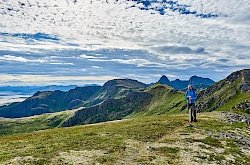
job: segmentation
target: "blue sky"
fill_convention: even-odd
[[[156,82],[163,74],[172,80],[177,78],[186,80],[195,75],[203,77],[208,77],[216,81],[223,79],[232,72],[249,67],[250,59],[250,0],[146,0],[56,0],[52,1],[48,0],[2,0],[0,4],[0,85],[67,85],[71,84],[82,85],[91,83],[102,84],[108,80],[119,78],[130,78],[146,83]]]

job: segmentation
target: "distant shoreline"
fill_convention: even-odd
[[[32,95],[19,94],[15,94],[13,93],[9,95],[4,95],[0,93],[0,106],[7,105],[8,105],[14,102],[21,102],[25,100],[26,99]]]

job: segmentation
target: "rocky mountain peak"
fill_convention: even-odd
[[[205,78],[199,77],[195,75],[193,76],[189,79],[189,84],[196,85],[197,84],[201,84],[210,85],[214,83],[214,81],[208,78]]]
[[[209,86],[214,83],[214,81],[208,78],[204,78],[196,76],[192,76],[189,80],[183,80],[177,79],[173,81],[171,81],[164,75],[163,75],[158,82],[164,84],[168,85],[176,89],[181,90],[186,90],[186,89],[189,84],[191,84],[193,85],[195,89],[203,89]]]
[[[170,81],[164,74],[159,80],[158,82],[161,82],[159,83],[170,85],[171,82]]]

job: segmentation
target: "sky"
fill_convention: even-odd
[[[250,0],[244,0],[124,0],[5,0],[0,0],[0,86],[49,85],[69,85],[102,84],[109,80],[119,78],[126,78],[135,79],[144,83],[150,83],[157,82],[163,74],[171,80],[179,79],[187,80],[194,75],[218,81],[223,79],[233,72],[241,69],[250,68]]]

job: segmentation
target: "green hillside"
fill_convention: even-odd
[[[179,91],[173,88],[166,85],[160,84],[156,84],[146,89],[144,92],[149,93],[152,97],[149,104],[142,110],[144,111],[136,112],[128,116],[131,117],[136,117],[153,115],[179,113],[183,112],[187,112],[187,109],[185,109],[186,102],[185,99],[185,93],[181,91]]]
[[[68,91],[64,92],[59,90],[53,91],[36,92],[34,95],[19,103],[13,103],[9,105],[5,106],[0,106],[0,117],[13,118],[26,117],[31,116],[38,115],[46,113],[51,113],[74,109],[81,107],[90,107],[95,106],[109,99],[119,99],[125,97],[130,94],[134,92],[139,92],[144,90],[148,86],[136,80],[128,79],[113,79],[115,80],[110,80],[106,82],[103,86],[93,86],[77,87]]]
[[[0,118],[0,136],[4,136],[14,134],[22,133],[31,132],[39,130],[51,129],[52,128],[61,127],[62,124],[75,113],[76,110],[72,110],[70,111],[66,111],[54,113],[38,115],[36,116],[21,118],[10,119],[6,118]]]
[[[186,165],[195,164],[226,164],[247,165],[250,161],[249,152],[250,154],[250,134],[249,129],[245,123],[236,122],[232,124],[226,122],[222,122],[223,117],[223,113],[219,112],[213,112],[198,114],[198,123],[189,123],[187,114],[156,115],[145,117],[82,126],[78,126],[45,130],[22,134],[18,134],[0,137],[0,164],[16,164],[20,165],[39,164],[100,164],[109,165],[132,164],[153,164],[157,165],[174,164],[182,164]]]
[[[237,105],[246,102],[250,101],[250,69],[245,69],[243,70],[237,71],[231,74],[226,78],[210,86],[206,89],[199,92],[198,95],[197,107],[199,111],[205,112],[208,111],[215,111],[213,110],[222,111],[227,111],[231,110],[240,112],[241,113],[250,114],[250,106],[247,105],[246,108],[241,109],[237,108]]]
[[[43,114],[46,113],[52,113],[57,112],[64,111],[68,109],[73,109],[81,107],[83,103],[87,100],[101,88],[100,86],[87,86],[85,87],[77,87],[66,92],[60,91],[59,90],[53,91],[36,92],[34,95],[28,98],[22,102],[18,102],[10,104],[6,106],[0,106],[0,115],[1,117],[12,118],[16,118],[25,117]]]
[[[62,125],[64,126],[72,126],[80,124],[85,124],[96,123],[115,120],[127,118],[131,118],[145,116],[164,114],[170,114],[175,113],[186,112],[185,110],[186,104],[183,91],[178,91],[166,85],[156,84],[152,86],[145,89],[141,88],[140,90],[136,91],[130,91],[129,93],[118,98],[117,97],[111,98],[105,100],[101,103],[97,105],[90,107],[85,107],[77,111],[74,116],[73,116]],[[109,86],[109,88],[116,88],[119,86],[115,85],[116,86]],[[113,92],[117,90],[113,89],[114,90],[104,90]],[[124,90],[128,90],[128,88],[124,88]],[[123,91],[120,88],[119,91]]]
[[[99,91],[95,93],[96,94],[92,96],[90,101],[90,105],[94,105],[110,98],[118,99],[123,97],[132,92],[137,92],[141,90],[144,90],[147,86],[147,85],[136,80],[128,79],[114,79],[106,82]]]

